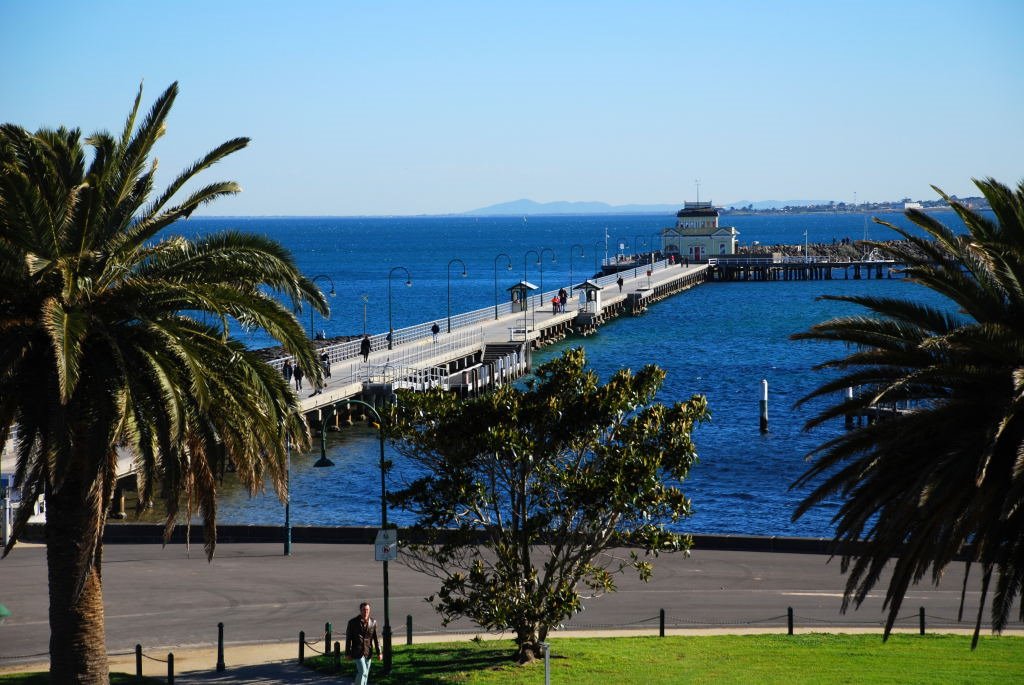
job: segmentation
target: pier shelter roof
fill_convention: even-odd
[[[525,290],[530,291],[537,290],[538,286],[531,283],[527,281],[523,280],[511,286],[506,290],[511,291],[520,291]]]

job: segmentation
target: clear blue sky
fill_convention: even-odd
[[[261,215],[429,214],[458,212],[513,199],[672,203],[695,199],[695,179],[701,179],[701,197],[721,203],[750,199],[881,200],[934,198],[929,183],[959,195],[975,194],[969,178],[988,175],[1011,184],[1024,178],[1024,1],[836,2],[453,2],[105,1],[0,0],[0,119],[32,128],[65,124],[91,130],[119,130],[141,80],[147,104],[174,79],[182,90],[158,153],[165,178],[228,137],[249,135],[253,144],[205,178],[238,180],[245,191],[210,208],[206,214]]]

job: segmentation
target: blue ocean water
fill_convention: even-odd
[[[642,317],[616,319],[591,337],[566,341],[535,354],[537,363],[556,355],[567,345],[584,345],[591,365],[604,377],[621,367],[638,368],[652,362],[668,371],[660,399],[668,403],[700,393],[708,396],[713,421],[699,428],[695,436],[701,460],[683,487],[693,501],[696,514],[682,527],[691,532],[772,535],[829,536],[837,503],[822,505],[796,522],[789,520],[801,494],[788,488],[806,467],[805,456],[813,447],[842,429],[841,424],[805,433],[802,425],[822,404],[793,405],[824,379],[813,366],[844,351],[823,345],[789,341],[789,336],[819,321],[853,311],[851,307],[817,300],[818,295],[864,293],[912,298],[943,306],[936,296],[918,285],[898,279],[705,284],[652,306]],[[186,234],[234,228],[266,234],[287,246],[308,276],[325,275],[336,285],[330,320],[315,316],[314,329],[332,336],[362,333],[364,296],[366,329],[373,334],[388,329],[388,272],[398,265],[410,271],[413,286],[405,288],[405,272],[394,275],[390,301],[395,328],[445,318],[450,285],[452,313],[494,306],[496,277],[500,299],[505,288],[524,277],[549,289],[580,280],[592,274],[604,253],[606,229],[610,254],[653,244],[658,230],[674,221],[669,215],[502,218],[430,217],[414,218],[255,218],[193,219],[183,226]],[[379,513],[378,440],[374,430],[356,427],[329,436],[328,450],[336,469],[312,469],[316,453],[292,455],[292,520],[295,525],[376,525]],[[868,236],[880,240],[898,237],[893,231],[865,221],[864,215],[729,216],[744,242],[802,244],[806,234],[812,243]],[[228,488],[218,504],[220,522],[281,523],[282,505],[270,494],[251,498],[239,489]],[[769,381],[770,432],[762,436],[757,429],[761,378]],[[252,348],[270,344],[268,339],[255,334],[243,337]],[[884,219],[909,227],[902,215],[888,215]],[[957,217],[948,211],[938,217],[954,226]],[[395,510],[389,516],[401,524],[409,519]],[[537,267],[535,253],[543,253],[543,275]],[[318,280],[324,292],[330,289],[328,278]],[[299,317],[309,327],[308,312]]]

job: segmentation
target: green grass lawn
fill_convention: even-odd
[[[560,685],[592,685],[598,683],[637,683],[648,685],[679,683],[784,683],[791,685],[802,683],[1000,683],[1024,682],[1024,638],[983,636],[977,650],[970,651],[970,637],[941,635],[894,635],[884,644],[879,635],[806,634],[791,636],[781,635],[594,638],[590,639],[558,638],[551,640],[551,682]],[[486,685],[534,684],[543,682],[543,661],[520,667],[509,661],[512,643],[501,641],[472,642],[395,646],[393,672],[389,678],[380,677],[379,662],[375,662],[371,679],[376,685],[464,683]],[[343,673],[352,672],[352,663],[342,660]]]
[[[0,675],[0,682],[4,685],[49,685],[51,681],[47,672],[35,672],[34,673],[14,674]],[[140,681],[135,676],[123,673],[111,673],[110,681],[112,685],[131,685],[140,683],[143,685],[156,685],[166,681],[147,677],[143,677]]]

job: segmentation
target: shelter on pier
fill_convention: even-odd
[[[539,287],[527,281],[523,280],[508,288],[511,298],[513,312],[522,312],[528,310],[529,297],[532,291],[536,291]]]

